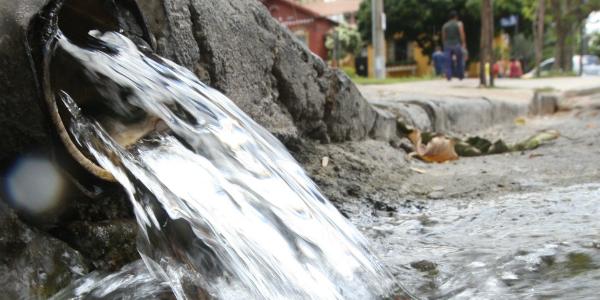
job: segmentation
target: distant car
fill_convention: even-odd
[[[600,76],[600,57],[593,55],[583,55],[583,76]],[[547,75],[551,72],[554,66],[554,58],[550,58],[541,62],[540,66],[541,74],[542,76]],[[572,57],[572,72],[575,74],[579,74],[580,58],[579,54]],[[523,76],[525,78],[531,78],[535,77],[536,69],[535,68]]]

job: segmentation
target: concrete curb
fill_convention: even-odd
[[[413,100],[376,100],[370,101],[378,110],[394,114],[397,122],[425,131],[463,134],[487,128],[498,124],[510,122],[520,116],[527,115],[530,109],[529,103],[513,103],[502,101],[495,101],[484,98],[470,98],[448,97],[441,98],[429,97],[418,97]]]
[[[589,88],[574,89],[561,92],[553,91],[536,91],[530,101],[512,101],[496,99],[490,99],[483,97],[466,97],[419,95],[408,96],[404,95],[393,98],[381,98],[368,100],[374,107],[377,115],[375,124],[370,134],[371,138],[379,140],[390,141],[402,135],[400,133],[402,127],[409,126],[427,132],[467,134],[501,124],[512,122],[517,118],[523,116],[541,116],[553,114],[563,108],[562,103],[568,99],[600,94],[600,87],[593,87]]]

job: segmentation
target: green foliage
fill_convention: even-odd
[[[449,11],[456,10],[465,25],[465,31],[467,39],[467,46],[469,50],[471,59],[476,59],[479,51],[480,27],[480,10],[481,0],[384,0],[384,7],[387,19],[387,27],[386,34],[388,39],[399,33],[403,33],[403,38],[416,42],[423,49],[425,54],[430,55],[434,50],[436,45],[441,44],[441,28],[448,19]],[[513,14],[521,16],[520,32],[531,34],[531,22],[528,18],[522,17],[526,2],[531,0],[494,0],[494,11],[497,25],[500,18]],[[359,30],[364,40],[371,40],[371,0],[364,0],[361,4],[357,17],[359,26]],[[500,30],[498,25],[495,30]]]
[[[342,71],[349,77],[352,79],[357,78],[358,76],[354,67],[342,67]]]
[[[328,35],[326,39],[326,47],[329,51],[330,57],[333,57],[333,50],[335,46],[335,34],[337,34],[339,43],[339,57],[342,58],[349,54],[357,55],[361,50],[364,45],[360,34],[357,29],[352,28],[346,25],[341,25],[336,27],[333,32]]]
[[[524,70],[530,70],[535,62],[535,52],[533,40],[526,37],[522,34],[518,34],[513,37],[511,44],[512,45],[510,54],[511,58],[515,58],[520,60],[523,66]]]
[[[595,55],[600,56],[600,33],[596,32],[590,38],[589,44],[588,45],[588,49],[589,53]]]

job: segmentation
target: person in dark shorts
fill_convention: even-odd
[[[436,76],[440,76],[444,75],[445,61],[445,56],[441,49],[441,47],[437,46],[432,56],[432,59]]]
[[[463,23],[459,19],[456,11],[451,11],[449,21],[444,24],[442,30],[442,38],[444,49],[446,78],[451,81],[453,70],[453,58],[458,62],[462,62],[464,58],[464,49],[466,49],[466,40]],[[461,81],[464,77],[464,63],[457,63],[455,67],[456,75]]]

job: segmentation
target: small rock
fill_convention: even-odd
[[[429,272],[433,271],[437,269],[437,264],[434,263],[430,261],[424,260],[422,260],[420,261],[413,262],[409,265],[413,268],[419,271],[424,272]]]
[[[350,184],[346,189],[347,194],[351,196],[358,197],[360,196],[362,190],[360,186],[356,184]]]
[[[322,164],[321,164],[323,168],[325,168],[329,165],[330,159],[330,158],[326,156],[322,158]]]
[[[434,191],[430,193],[426,196],[430,199],[442,199],[444,197],[444,193],[440,191]]]

